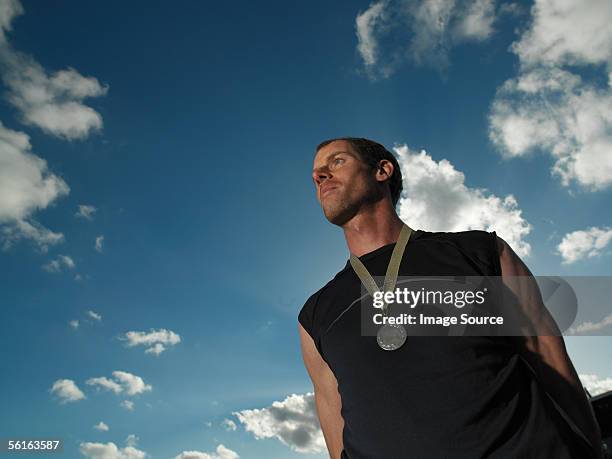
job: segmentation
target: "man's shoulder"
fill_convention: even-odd
[[[436,244],[442,244],[446,246],[452,246],[452,250],[459,252],[468,257],[486,265],[488,267],[487,271],[496,275],[501,275],[497,237],[496,231],[489,231],[481,229],[471,229],[467,230],[449,232],[443,231],[420,231],[414,242]]]
[[[346,271],[346,269],[342,269],[342,270],[335,274],[333,278],[328,281],[321,287],[309,296],[307,300],[306,300],[302,309],[307,308],[314,308],[317,302],[320,295],[326,290],[332,288],[338,280]]]
[[[414,240],[432,240],[443,241],[466,242],[471,242],[475,243],[483,240],[490,239],[495,231],[489,231],[481,229],[469,229],[471,230],[451,231],[453,232],[441,231],[432,231],[418,230],[418,237]]]
[[[319,297],[327,291],[333,290],[337,288],[342,289],[342,281],[349,271],[346,266],[336,273],[333,278],[328,281],[320,288],[309,296],[307,300],[305,301],[298,314],[298,319],[306,329],[305,323],[312,324],[316,317],[317,304],[319,303]]]

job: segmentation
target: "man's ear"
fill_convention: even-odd
[[[378,165],[378,168],[376,174],[376,179],[379,181],[384,181],[390,179],[392,175],[394,170],[394,166],[390,161],[386,160],[381,160]]]

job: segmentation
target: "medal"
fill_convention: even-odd
[[[395,325],[385,324],[378,329],[377,336],[377,342],[380,347],[385,350],[395,350],[402,346],[406,340],[407,336],[405,328],[401,325]]]
[[[401,231],[393,251],[385,276],[383,288],[383,292],[392,291],[395,286],[402,257],[407,243],[413,230],[408,225],[404,224]],[[395,350],[401,347],[407,339],[407,333],[405,329],[402,325],[397,325],[385,324],[378,329],[377,336],[377,344],[384,350]],[[351,254],[350,259],[350,263],[366,289],[372,295],[380,290],[378,286],[359,258]],[[388,316],[388,305],[385,303],[382,308],[383,316]]]

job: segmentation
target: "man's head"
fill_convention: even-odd
[[[384,199],[388,199],[393,208],[397,205],[402,189],[402,178],[399,165],[395,157],[383,145],[364,138],[345,137],[326,140],[317,146],[312,177],[317,189],[317,197],[320,202],[326,217],[330,222],[340,226],[353,217],[364,204],[377,202]]]

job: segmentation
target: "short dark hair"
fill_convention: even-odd
[[[394,155],[390,152],[382,145],[374,141],[365,138],[345,137],[340,137],[322,141],[316,148],[315,153],[325,146],[334,141],[343,140],[348,142],[365,164],[369,166],[372,170],[376,170],[381,160],[387,160],[393,164],[394,168],[392,175],[388,181],[393,205],[395,207],[399,199],[403,187],[401,170],[398,162]]]

